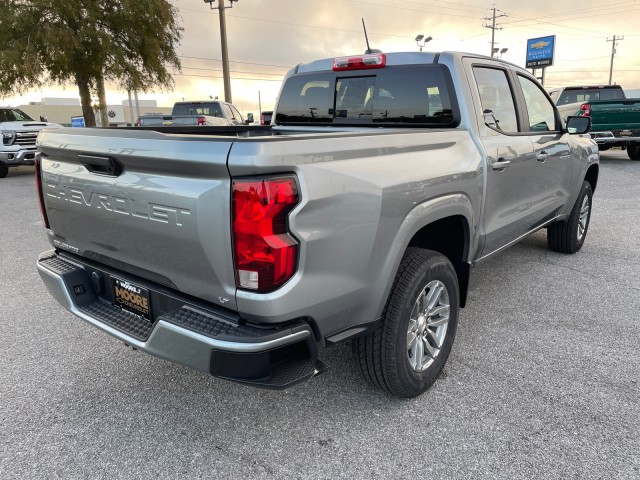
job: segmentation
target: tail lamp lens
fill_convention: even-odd
[[[298,243],[288,230],[288,215],[299,202],[297,183],[293,176],[272,178],[233,180],[232,187],[233,233],[236,279],[237,288],[263,293],[277,289],[293,276],[296,270]]]
[[[582,116],[590,116],[590,111],[591,109],[590,104],[582,104],[581,106]]]
[[[42,185],[42,181],[41,162],[39,154],[36,154],[35,166],[36,184],[38,192],[39,202],[42,217],[45,228],[50,229],[49,224],[44,202],[44,195]]]
[[[197,125],[200,126],[205,125],[206,121],[206,118],[202,116],[199,116],[197,119]]]

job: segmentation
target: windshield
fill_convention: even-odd
[[[565,90],[560,96],[557,102],[557,105],[563,105],[575,103],[581,103],[600,100],[612,100],[625,99],[622,88],[604,88],[602,89],[591,89],[569,90]]]
[[[0,109],[0,122],[26,121],[33,121],[33,119],[19,109]]]
[[[375,71],[327,72],[299,75],[289,78],[284,86],[276,112],[276,124],[340,124],[363,125],[369,124],[397,126],[401,124],[416,126],[453,127],[459,123],[459,115],[448,69],[441,65],[390,67]]]
[[[174,106],[172,115],[176,116],[181,115],[201,115],[212,116],[222,118],[223,116],[219,103],[215,102],[196,102],[192,103],[176,103]]]

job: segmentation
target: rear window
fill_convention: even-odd
[[[447,127],[456,126],[459,122],[459,114],[448,69],[440,64],[417,67],[388,67],[377,71],[329,72],[299,75],[288,79],[283,89],[276,113],[276,124],[335,124],[358,125],[374,124],[378,126],[391,125]]]
[[[201,103],[195,103],[191,104],[187,103],[174,105],[173,112],[173,116],[182,115],[201,115],[212,116],[222,118],[223,116],[219,103],[208,103],[205,102]]]
[[[616,100],[625,98],[622,88],[605,88],[603,89],[590,89],[568,90],[563,91],[558,100],[556,105],[564,105],[573,103],[594,101],[601,100]]]

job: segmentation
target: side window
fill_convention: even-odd
[[[237,121],[241,122],[243,121],[243,117],[242,116],[236,108],[232,104],[230,107],[234,115],[234,119]]]
[[[222,104],[222,107],[225,113],[225,115],[227,118],[228,119],[233,119],[234,116],[229,105],[225,104]]]
[[[548,99],[538,85],[529,79],[518,75],[518,78],[522,88],[527,108],[529,129],[534,132],[556,131],[556,119],[553,105]]]
[[[498,130],[508,133],[518,132],[516,111],[512,93],[507,79],[506,72],[499,69],[480,67],[474,67],[474,74],[478,88],[483,111],[490,110],[495,118],[495,124],[491,125],[492,120],[490,115],[485,117],[487,123]]]

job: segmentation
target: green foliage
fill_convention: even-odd
[[[90,102],[90,93],[100,77],[116,82],[124,88],[131,87],[146,91],[156,86],[169,87],[174,84],[168,68],[181,69],[175,50],[181,38],[182,28],[178,25],[176,9],[166,0],[4,0],[0,22],[0,97],[18,94],[51,83],[75,83],[79,89],[84,111],[86,102]]]

